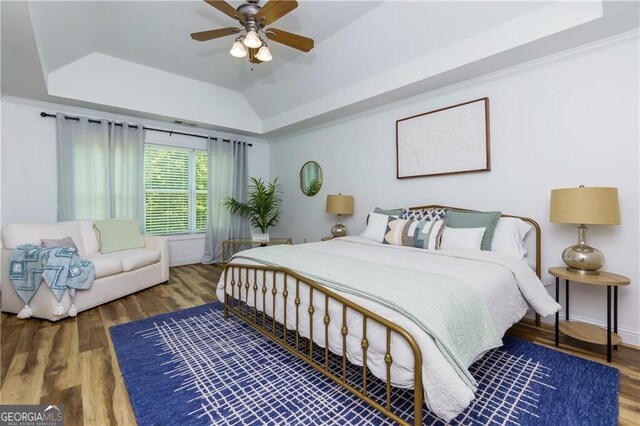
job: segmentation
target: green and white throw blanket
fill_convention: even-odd
[[[76,289],[90,289],[95,277],[95,267],[92,262],[78,257],[77,249],[66,247],[45,248],[33,245],[20,245],[12,251],[9,266],[9,277],[12,282],[17,293],[25,305],[23,309],[18,313],[18,318],[29,318],[32,313],[28,304],[44,279],[55,296],[58,303],[54,310],[54,315],[63,316],[64,312],[61,301],[64,293],[68,289],[71,299],[70,316],[75,316],[77,312],[74,302]]]
[[[397,311],[414,321],[419,327],[432,337],[443,355],[467,385],[475,389],[477,384],[467,369],[478,355],[490,349],[501,346],[502,342],[485,303],[468,284],[450,277],[416,270],[399,268],[302,248],[298,246],[277,245],[235,254],[234,259],[247,259],[261,264],[282,266],[310,278],[329,288],[366,298]]]

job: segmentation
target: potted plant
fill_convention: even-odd
[[[276,177],[272,183],[267,184],[260,178],[251,177],[248,194],[248,203],[242,203],[229,196],[222,204],[228,208],[231,214],[237,214],[249,220],[252,227],[259,229],[261,234],[252,236],[254,241],[267,242],[269,241],[268,229],[278,224],[281,212],[280,208],[284,191],[282,185],[278,181]]]

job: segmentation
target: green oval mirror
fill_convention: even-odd
[[[321,189],[323,181],[323,174],[320,165],[314,161],[309,161],[303,165],[300,171],[299,182],[300,180],[300,189],[305,195],[310,197],[316,195]]]

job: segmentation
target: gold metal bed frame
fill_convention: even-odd
[[[414,337],[401,327],[394,323],[322,286],[321,284],[287,269],[279,267],[228,263],[223,272],[225,285],[224,318],[228,320],[228,313],[231,312],[255,329],[309,365],[395,421],[402,425],[411,425],[408,421],[400,417],[393,409],[391,401],[391,367],[393,363],[391,352],[391,338],[392,332],[404,339],[413,353],[414,360],[413,419],[415,425],[422,425],[423,414],[422,353]],[[372,398],[367,389],[368,382],[367,353],[369,346],[367,335],[368,324],[372,321],[381,325],[386,331],[386,350],[384,358],[386,366],[386,401],[382,403]],[[347,324],[347,315],[350,310],[362,315],[362,376],[360,386],[356,386],[347,380],[347,338],[349,331]],[[329,325],[333,320],[329,315],[329,301],[337,302],[342,308],[341,328],[342,342],[341,367],[339,373],[330,369],[329,340]],[[324,351],[324,356],[320,355],[324,362],[318,362],[318,354],[314,357],[314,341],[313,330],[315,308],[320,302],[324,304],[324,317],[317,319],[324,323],[324,348],[317,346],[318,350]],[[541,264],[541,234],[539,225],[535,220],[521,216],[501,215],[521,219],[531,224],[534,228],[536,241],[536,273],[540,278]],[[278,294],[276,278],[281,278],[284,286],[281,294],[283,311],[283,325],[276,321],[276,298]],[[295,312],[288,315],[295,315],[295,330],[287,328],[287,297],[294,297]],[[305,313],[309,315],[308,339],[301,335],[299,325],[300,315]],[[268,291],[272,294],[272,317],[257,309],[259,298],[262,297],[262,307],[266,312]],[[309,306],[301,306],[301,283],[308,287],[309,295]],[[450,208],[466,211],[470,210],[438,205],[429,205],[409,208],[413,210],[427,208]],[[536,313],[536,325],[540,325],[540,317]],[[251,294],[254,306],[248,304]],[[271,285],[267,286],[267,278],[271,278]]]

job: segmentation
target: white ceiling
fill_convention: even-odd
[[[254,65],[228,54],[234,36],[203,42],[191,40],[189,33],[235,25],[235,21],[202,1],[80,1],[2,2],[2,95],[31,98],[168,120],[181,119],[207,127],[249,134],[273,136],[499,69],[638,28],[638,2],[468,1],[299,1],[298,8],[271,26],[315,39],[315,48],[307,54],[272,42],[273,62]],[[157,100],[151,93],[157,91],[165,95]],[[233,119],[233,115],[246,117],[245,121]],[[242,1],[229,1],[236,8]]]
[[[252,68],[246,60],[236,59],[229,55],[229,50],[234,40],[233,36],[202,42],[191,40],[190,33],[225,27],[239,27],[237,22],[202,1],[120,1],[64,2],[30,2],[31,15],[45,68],[51,72],[92,52],[97,52],[143,65],[234,90],[241,91],[268,75],[280,66],[302,53],[281,44],[269,43],[275,60]],[[295,11],[275,22],[274,27],[314,38],[318,44],[382,2],[303,1]],[[243,1],[229,1],[236,8]]]

